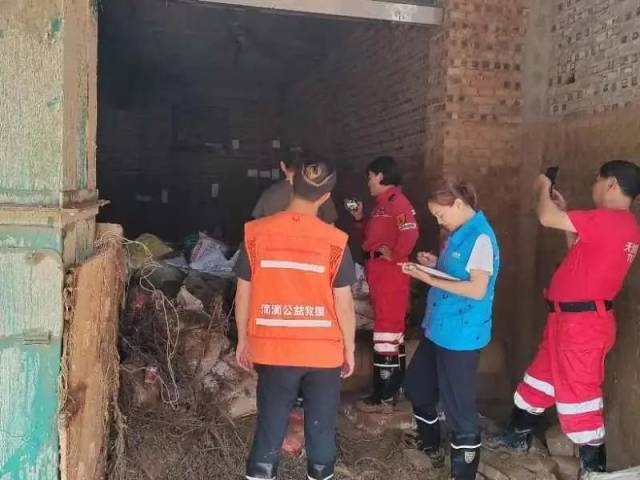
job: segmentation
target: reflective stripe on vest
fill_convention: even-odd
[[[256,318],[256,324],[261,326],[274,327],[304,328],[330,328],[332,324],[331,320],[321,319],[323,320],[311,319],[298,319],[294,320],[284,319],[274,319]]]
[[[325,267],[321,265],[306,263],[284,260],[261,260],[260,265],[262,268],[275,269],[286,269],[297,270],[306,272],[321,273],[325,273]]]
[[[286,364],[286,358],[280,358],[284,345],[290,342],[292,346],[303,340],[340,342],[342,336],[337,319],[333,288],[333,283],[346,248],[347,235],[313,216],[283,212],[251,222],[245,226],[245,244],[251,267],[251,295],[248,331],[249,337],[278,340],[266,361],[272,361],[276,364]]]

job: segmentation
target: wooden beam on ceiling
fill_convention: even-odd
[[[215,4],[243,7],[250,7],[262,9],[300,13],[372,20],[379,20],[422,25],[438,25],[442,24],[443,12],[442,8],[420,5],[416,5],[376,0],[200,0],[201,2]]]

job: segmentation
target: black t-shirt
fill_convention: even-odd
[[[340,288],[350,286],[356,283],[356,278],[355,267],[349,247],[346,247],[338,272],[334,281],[333,288]],[[251,281],[251,269],[245,246],[243,245],[238,259],[233,272],[240,278],[246,281]]]

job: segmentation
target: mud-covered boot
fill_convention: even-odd
[[[328,465],[314,464],[308,463],[308,480],[328,480],[334,477],[334,464]]]
[[[485,443],[487,447],[492,449],[505,448],[521,453],[527,452],[531,445],[532,433],[539,420],[540,416],[532,414],[515,406],[510,421],[507,428],[495,434],[487,436]]]
[[[434,468],[440,468],[444,466],[444,452],[441,446],[441,434],[438,414],[435,409],[424,410],[420,409],[415,409],[414,414],[417,426],[418,434],[418,439],[416,445],[417,448],[425,453],[429,457]]]
[[[452,434],[451,447],[451,479],[456,480],[475,480],[478,469],[480,458],[481,439],[480,434]]]
[[[367,413],[392,413],[396,402],[396,395],[400,387],[401,381],[400,365],[398,356],[385,356],[374,354],[374,364],[373,393],[368,397],[356,403],[357,410]]]
[[[606,452],[605,445],[597,445],[599,446],[585,445],[579,447],[580,471],[579,480],[587,480],[590,473],[599,472],[606,472]]]
[[[248,480],[276,480],[277,474],[278,464],[262,463],[248,463],[247,465],[245,478]]]

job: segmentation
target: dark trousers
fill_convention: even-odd
[[[287,367],[256,365],[258,376],[257,399],[258,412],[256,430],[252,448],[248,462],[248,466],[260,463],[277,464],[279,459],[281,447],[288,427],[289,415],[301,389],[304,402],[304,427],[307,458],[310,464],[333,465],[336,460],[336,433],[341,387],[340,369]]]
[[[446,418],[447,425],[452,433],[459,435],[480,433],[479,418],[476,402],[477,392],[477,371],[480,351],[452,351],[438,346],[427,339],[423,339],[419,345],[406,372],[405,379],[405,394],[410,401],[417,415],[430,418],[436,410],[437,402],[441,401]]]

